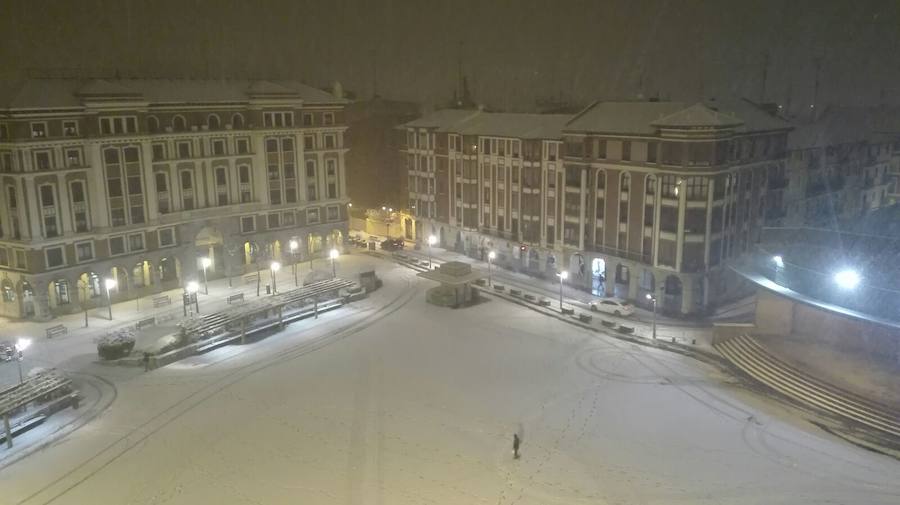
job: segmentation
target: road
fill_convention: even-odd
[[[554,503],[645,504],[819,504],[823,503],[894,504],[900,502],[900,462],[852,446],[819,431],[783,407],[744,391],[715,369],[688,358],[619,341],[494,298],[471,308],[453,310],[425,304],[423,291],[433,284],[394,264],[377,263],[386,286],[367,299],[249,345],[227,347],[150,372],[119,377],[117,400],[106,412],[59,443],[3,469],[0,475],[4,504],[164,504],[229,503],[276,504],[436,504],[477,503],[530,505]],[[512,433],[522,436],[522,457],[516,461],[511,454]]]

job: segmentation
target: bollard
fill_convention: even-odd
[[[696,339],[692,339],[692,345],[696,345]]]
[[[671,340],[672,343],[675,343],[676,341],[675,337],[672,337]]]

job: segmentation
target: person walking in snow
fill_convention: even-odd
[[[518,434],[514,433],[513,440],[513,445],[514,459],[518,459],[519,457],[520,438],[519,438]]]

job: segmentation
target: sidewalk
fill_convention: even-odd
[[[153,317],[163,320],[161,324],[148,327],[151,339],[162,337],[161,329],[172,329],[185,318],[185,310],[182,306],[182,289],[172,289],[152,296],[168,295],[172,299],[172,304],[154,309],[151,296],[112,304],[112,321],[108,317],[109,310],[107,306],[91,309],[88,313],[88,327],[84,326],[84,312],[60,316],[46,322],[12,320],[0,317],[0,341],[16,341],[20,338],[31,339],[31,346],[25,350],[22,365],[23,374],[36,367],[47,368],[77,369],[85,364],[96,360],[96,340],[115,330],[133,325],[140,320]],[[227,297],[242,292],[248,301],[256,298],[256,283],[244,284],[243,278],[252,274],[232,277],[233,286],[229,287],[227,278],[211,279],[208,283],[208,294],[204,294],[204,287],[201,281],[198,296],[200,314],[207,314],[225,310],[230,306],[226,301]],[[366,263],[367,258],[350,248],[335,263],[337,275],[352,279],[363,269],[368,269],[372,266]],[[0,385],[18,382],[18,367],[16,361],[0,362]],[[291,265],[283,265],[276,275],[276,284],[281,292],[295,288]],[[313,263],[313,269],[331,276],[331,259],[316,259]],[[272,282],[270,270],[260,271],[260,297],[267,297],[266,286]],[[68,334],[50,338],[46,337],[45,328],[62,324],[68,329]],[[303,278],[310,273],[310,262],[298,263],[297,284],[302,286]],[[191,318],[192,306],[187,312]]]

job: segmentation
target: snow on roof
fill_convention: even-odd
[[[738,132],[782,130],[790,129],[790,124],[782,119],[772,115],[746,100],[709,100],[688,106],[681,102],[597,102],[573,118],[565,127],[565,131],[622,134],[655,135],[659,126],[672,127],[698,127],[703,126],[723,128],[733,128]]]
[[[686,127],[690,128],[700,127],[728,128],[742,125],[743,121],[735,117],[717,111],[702,103],[696,103],[696,104],[652,122],[651,125],[661,127],[673,127],[677,128]]]
[[[335,97],[328,93],[297,81],[281,80],[266,81],[195,79],[118,79],[96,80],[68,79],[28,79],[21,81],[7,81],[0,86],[0,108],[14,109],[81,108],[83,96],[97,97],[101,96],[118,97],[126,96],[141,98],[153,104],[183,103],[248,102],[252,95],[275,95],[296,97],[308,104],[345,104],[348,100]]]
[[[560,114],[499,113],[479,111],[451,109],[440,110],[408,123],[404,126],[416,128],[435,128],[441,132],[451,132],[466,135],[476,135],[506,137],[528,139],[562,139],[562,128],[571,117],[570,115]]]

